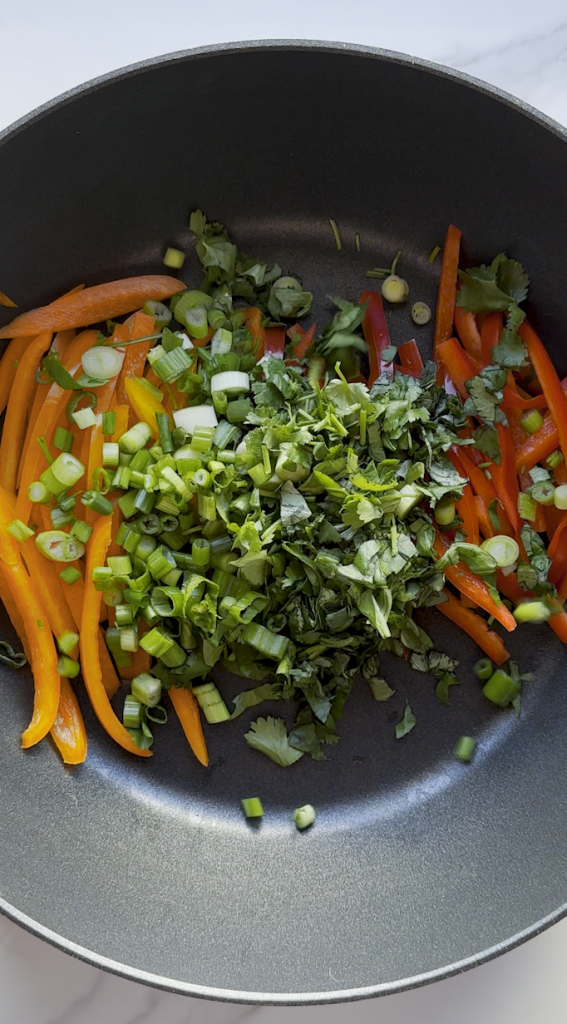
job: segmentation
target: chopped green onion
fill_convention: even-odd
[[[107,436],[114,434],[116,426],[116,412],[114,411],[106,412],[102,413],[102,433]]]
[[[520,549],[518,544],[514,538],[506,535],[497,535],[486,540],[481,544],[481,548],[489,553],[495,561],[498,568],[504,568],[515,564],[520,554]]]
[[[476,744],[476,740],[469,736],[461,736],[453,748],[453,755],[459,760],[464,763],[471,763]]]
[[[178,668],[185,663],[186,655],[186,651],[175,641],[173,641],[171,647],[160,656],[160,660],[167,668]]]
[[[567,509],[567,484],[561,484],[554,489],[553,502],[556,508],[563,510]]]
[[[152,592],[151,600],[154,608],[162,617],[183,617],[185,602],[185,597],[182,591],[175,587],[166,587],[155,587]]]
[[[196,567],[205,567],[209,564],[211,546],[209,541],[204,538],[196,538],[192,544],[192,560]]]
[[[253,482],[255,487],[261,487],[271,478],[271,470],[267,473],[264,464],[260,462],[256,465],[249,468],[247,472]]]
[[[139,728],[141,723],[142,705],[140,701],[130,693],[125,698],[123,712],[123,723],[126,728],[131,729],[135,729]]]
[[[169,416],[165,413],[156,412],[155,416],[159,432],[160,445],[164,454],[173,452],[173,443],[171,433],[170,421]]]
[[[183,480],[175,470],[168,466],[165,466],[161,472],[162,478],[171,484],[182,497],[189,501],[193,495]]]
[[[381,288],[381,294],[387,301],[393,304],[398,304],[402,302],[406,299],[409,292],[409,288],[406,281],[395,274],[390,274],[383,282]]]
[[[169,514],[162,514],[159,518],[161,532],[162,531],[166,533],[176,531],[179,525],[179,521],[177,517]]]
[[[148,535],[146,534],[140,538],[136,546],[135,553],[136,551],[136,557],[145,563],[149,557],[157,546],[157,542],[154,536]]]
[[[492,702],[501,707],[507,707],[520,692],[520,684],[509,675],[501,669],[497,669],[486,683],[482,691],[484,696]]]
[[[213,427],[212,437],[218,424],[216,413],[212,405],[197,405],[174,411],[173,418],[176,427],[184,429],[191,436],[198,427]]]
[[[166,710],[163,706],[158,704],[156,707],[148,707],[146,711],[146,718],[157,724],[164,725],[168,722],[168,714]]]
[[[57,480],[52,471],[51,466],[50,466],[40,474],[40,482],[44,484],[53,495],[57,496],[67,490],[67,485]]]
[[[554,501],[555,487],[552,481],[548,480],[546,480],[535,483],[531,489],[531,496],[538,504],[547,505],[551,505]]]
[[[207,337],[209,329],[207,310],[204,306],[198,306],[185,311],[181,322],[185,325],[190,336],[196,340],[201,340]],[[176,319],[180,319],[176,311]]]
[[[130,486],[131,476],[131,471],[129,466],[125,466],[119,465],[117,468],[112,480],[112,486],[115,488],[119,488],[126,491]]]
[[[223,371],[212,375],[210,382],[211,395],[217,392],[222,392],[229,398],[235,398],[246,393],[250,390],[250,378],[248,374],[241,371]]]
[[[53,443],[54,447],[61,451],[70,452],[73,444],[74,438],[73,434],[62,427],[58,426],[55,431],[53,439]]]
[[[54,459],[50,452],[48,447],[44,436],[37,438],[35,438],[46,459],[50,466],[53,463]]]
[[[80,386],[62,364],[59,359],[58,354],[51,352],[46,355],[42,361],[42,366],[52,380],[56,383],[64,390],[77,390]]]
[[[176,380],[189,369],[192,363],[191,357],[181,346],[171,350],[153,362],[152,369],[160,379],[165,383],[169,383]]]
[[[111,488],[112,482],[111,478],[107,470],[101,467],[98,467],[93,470],[93,488],[103,494],[107,494]]]
[[[206,520],[213,521],[217,518],[215,495],[209,495],[202,493],[198,493],[198,512],[201,518]]]
[[[173,247],[167,247],[163,259],[163,264],[168,268],[177,270],[181,269],[185,260],[185,256],[183,252]]]
[[[307,804],[295,809],[292,815],[293,820],[296,826],[300,831],[312,825],[316,819],[316,812],[312,805]]]
[[[143,533],[150,535],[158,534],[161,528],[160,518],[153,512],[138,518],[137,524]],[[159,504],[155,507],[159,508]]]
[[[147,423],[140,421],[123,434],[119,441],[120,450],[129,454],[133,454],[139,450],[144,448],[151,438],[151,429]]]
[[[97,566],[93,568],[91,575],[92,582],[97,582],[106,581],[110,580],[113,576],[112,571],[108,566]]]
[[[537,431],[542,426],[543,418],[538,409],[532,409],[521,415],[521,422],[526,432],[531,435]]]
[[[96,417],[93,410],[90,408],[85,408],[77,411],[72,414],[72,418],[78,427],[83,430],[96,425]]]
[[[127,525],[124,538],[122,542],[122,546],[129,555],[136,553],[141,539],[141,535],[139,531],[136,527],[137,523],[132,525]]]
[[[477,661],[473,669],[474,672],[477,677],[482,680],[488,680],[491,676],[493,672],[493,665],[489,658],[484,658]]]
[[[329,221],[337,250],[340,251],[342,248],[342,244],[336,222],[334,219],[330,218]]]
[[[137,628],[130,627],[120,628],[120,645],[123,652],[134,653],[138,650],[138,632]]]
[[[113,586],[103,586],[95,585],[95,589],[102,590],[102,599],[107,606],[115,608],[123,602],[123,591],[117,587]],[[114,578],[112,578],[112,582],[114,582]]]
[[[136,490],[132,490],[123,495],[117,500],[117,504],[123,515],[126,519],[130,518],[136,513],[137,509],[134,503],[138,493]]]
[[[43,482],[39,481],[33,481],[28,488],[28,496],[29,500],[35,503],[46,503],[52,500],[52,494]]]
[[[176,568],[176,564],[173,555],[162,546],[159,546],[148,556],[146,562],[148,570],[155,579],[162,579],[172,568]]]
[[[104,442],[102,446],[103,466],[118,466],[119,462],[120,449],[118,442]]]
[[[81,361],[85,374],[92,379],[100,381],[107,381],[118,375],[121,371],[124,359],[124,354],[112,346],[103,346],[97,345],[83,352]]]
[[[79,641],[79,635],[72,631],[64,631],[58,639],[58,648],[63,654],[68,655],[75,647]]]
[[[138,449],[132,457],[129,466],[130,470],[144,473],[152,460],[151,452],[147,449]]]
[[[441,247],[437,244],[432,250],[428,258],[428,262],[431,263],[434,261],[441,250]]]
[[[174,641],[171,637],[158,627],[155,627],[140,639],[140,646],[149,654],[153,657],[161,658],[173,645]]]
[[[19,519],[15,519],[7,527],[8,532],[19,542],[23,542],[34,535],[34,530],[31,529]]]
[[[129,467],[130,463],[132,462],[133,456],[121,451],[119,459],[119,465],[123,467]]]
[[[86,392],[82,390],[72,396],[67,405],[66,410],[67,419],[70,423],[74,422],[74,415],[78,408],[80,402],[86,399],[88,404],[83,408],[90,408],[94,410],[97,404],[97,396],[92,392]]]
[[[147,300],[143,308],[143,312],[154,319],[156,327],[164,327],[172,320],[172,312],[161,302],[153,300]]]
[[[431,309],[424,301],[418,301],[413,304],[411,312],[412,319],[418,326],[426,325],[431,319],[432,314]]]
[[[518,513],[523,520],[534,521],[536,517],[536,503],[532,497],[527,493],[523,492],[519,492],[517,502]]]
[[[142,704],[148,707],[154,707],[158,705],[161,699],[162,687],[161,681],[148,673],[141,673],[132,680],[131,687],[132,695]]]
[[[59,575],[66,584],[71,585],[81,578],[81,574],[79,570],[78,570],[72,566],[68,566],[68,567],[59,573]]]
[[[58,528],[73,522],[75,517],[72,512],[66,511],[58,507],[57,507],[50,510],[50,516],[53,527]]]
[[[263,815],[263,809],[261,801],[258,797],[254,797],[250,798],[245,798],[241,800],[242,808],[246,818],[261,818]]]
[[[132,565],[130,557],[128,555],[124,556],[120,555],[118,556],[109,556],[107,559],[107,563],[114,575],[129,575],[132,571]]]
[[[99,492],[92,490],[87,490],[82,495],[80,500],[83,505],[99,515],[111,515],[113,511],[112,503],[103,495]]]
[[[145,514],[146,514],[152,511],[155,501],[155,497],[153,493],[149,492],[143,488],[136,492],[136,496],[133,503],[134,509]]]
[[[287,638],[275,633],[259,624],[251,622],[247,625],[243,631],[242,638],[244,642],[249,644],[262,654],[275,660],[281,660],[285,653],[289,642]]]
[[[80,672],[80,666],[77,661],[65,655],[59,657],[57,664],[57,670],[60,675],[69,678],[76,678]]]
[[[193,693],[204,713],[206,719],[209,724],[214,724],[230,719],[230,714],[222,697],[215,684],[210,682],[193,687]]]
[[[550,617],[551,609],[542,601],[531,600],[520,603],[515,609],[513,613],[517,622],[539,624],[545,622]]]
[[[563,455],[560,450],[556,449],[547,457],[546,461],[548,465],[551,469],[557,468],[558,464],[559,466],[563,460]]]
[[[54,461],[49,469],[58,482],[62,483],[66,488],[74,486],[81,478],[85,472],[85,468],[81,462],[74,456],[68,452],[62,452]]]
[[[135,470],[131,470],[131,467],[123,467],[129,470],[129,479],[130,487],[141,489],[143,488],[146,482],[146,478],[147,474],[142,473]]]
[[[453,501],[449,498],[442,498],[435,507],[434,512],[435,521],[440,525],[447,526],[452,523],[455,517],[455,507]]]
[[[52,561],[71,562],[81,558],[85,551],[84,545],[77,540],[71,535],[59,530],[53,530],[40,533],[35,538],[37,546],[41,553]]]
[[[226,413],[228,421],[232,424],[244,422],[249,414],[252,410],[252,404],[250,399],[238,399],[228,403]]]

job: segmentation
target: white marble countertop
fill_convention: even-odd
[[[154,55],[193,46],[240,39],[300,37],[362,43],[403,51],[452,66],[502,87],[567,125],[567,14],[563,0],[476,1],[474,5],[458,5],[452,0],[406,0],[402,6],[385,0],[288,0],[284,3],[218,1],[204,5],[193,0],[169,0],[158,20],[154,0],[96,0],[95,5],[69,0],[1,0],[0,5],[1,72],[0,128],[57,94],[94,76]],[[299,1008],[250,1007],[208,1002],[159,992],[113,976],[73,959],[0,917],[0,1024],[139,1024],[232,1024],[252,1018],[258,1024],[281,1024],[293,1021],[333,1024],[347,1017],[354,1024],[379,1020],[383,1024],[408,1024],[417,1020],[439,1024],[530,1024],[536,1018],[550,1024],[565,1022],[567,994],[567,920],[504,957],[465,974],[415,991],[354,1004]]]

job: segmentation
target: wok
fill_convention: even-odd
[[[128,977],[177,992],[252,1003],[310,1003],[378,995],[442,978],[500,954],[557,920],[567,911],[567,717],[565,655],[557,638],[543,626],[519,631],[510,644],[516,659],[536,677],[525,689],[521,719],[489,707],[469,669],[478,653],[469,639],[431,610],[420,619],[441,648],[460,659],[462,683],[446,708],[434,698],[432,681],[393,658],[382,666],[396,693],[387,704],[377,704],[362,682],[354,690],[341,721],[341,740],[323,763],[304,759],[284,771],[247,745],[242,736],[258,709],[232,724],[208,729],[211,765],[205,772],[193,757],[176,722],[159,732],[150,763],[129,757],[106,737],[79,691],[88,727],[89,756],[80,768],[64,769],[48,741],[24,754],[18,739],[31,711],[32,676],[3,669],[0,690],[0,906],[9,917],[72,954]],[[31,114],[0,135],[0,285],[23,309],[43,304],[77,284],[160,270],[164,245],[189,246],[188,213],[197,206],[226,224],[241,249],[298,274],[317,297],[315,313],[320,325],[329,317],[331,293],[355,299],[367,284],[365,269],[388,262],[399,248],[413,295],[434,305],[439,264],[426,258],[451,221],[463,230],[465,260],[474,264],[503,250],[526,264],[532,279],[528,311],[562,374],[566,373],[567,149],[565,132],[540,114],[482,83],[411,57],[360,47],[292,41],[232,44],[161,57],[88,83]],[[480,740],[474,765],[462,766],[450,754],[462,732]],[[317,823],[308,833],[297,833],[289,814],[306,801],[317,807]],[[408,738],[396,742],[393,730],[408,697],[419,724]],[[257,829],[243,820],[240,799],[260,795],[266,815]],[[391,317],[394,343],[415,335],[408,312]],[[220,684],[227,697],[242,688],[242,681],[227,677]],[[343,249],[334,246],[329,217],[339,225]],[[423,352],[431,342],[429,327],[418,335]],[[187,273],[197,282],[196,259],[190,256]],[[4,616],[1,635],[14,636]]]

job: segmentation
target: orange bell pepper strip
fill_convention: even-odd
[[[567,404],[560,380],[550,358],[539,337],[525,320],[518,329],[518,333],[526,345],[528,355],[542,389],[548,407],[556,426],[560,447],[565,459],[567,459]]]
[[[521,528],[521,523],[517,506],[519,490],[515,466],[515,454],[509,430],[501,424],[497,424],[497,430],[501,453],[501,461],[499,465],[495,461],[491,463],[490,471],[495,489],[503,506],[509,521],[514,531],[519,532]]]
[[[523,468],[528,469],[548,457],[559,445],[559,434],[552,413],[548,412],[544,417],[541,427],[529,436],[524,435],[523,441],[516,451],[516,465],[519,472]],[[567,395],[567,377],[561,381],[562,394]]]
[[[127,396],[124,387],[125,380],[129,377],[135,378],[143,376],[148,352],[154,344],[154,340],[147,340],[135,345],[129,345],[125,347],[125,357],[118,381],[117,388],[117,403],[122,404],[127,403]],[[155,318],[146,314],[142,311],[137,311],[123,325],[128,331],[129,340],[145,338],[156,333],[155,326]]]
[[[150,751],[138,748],[129,734],[117,717],[111,705],[103,683],[101,661],[99,650],[99,615],[102,596],[100,591],[96,590],[92,581],[92,572],[95,567],[104,565],[111,538],[111,517],[100,517],[96,523],[87,545],[87,558],[84,601],[80,635],[81,664],[84,682],[94,711],[103,727],[111,738],[129,752],[144,757],[150,755]]]
[[[449,567],[444,570],[445,576],[459,592],[464,594],[472,600],[481,608],[496,619],[510,632],[514,630],[517,625],[516,621],[504,604],[497,604],[492,597],[487,584],[473,573],[464,564],[460,563],[458,565]],[[436,535],[433,548],[440,559],[449,546],[447,541],[436,528]]]
[[[159,432],[155,416],[156,412],[168,414],[163,404],[156,398],[152,394],[140,379],[126,378],[125,383],[125,389],[128,400],[139,420],[147,423],[154,439],[159,436]]]
[[[503,317],[501,312],[497,311],[493,311],[486,314],[483,321],[480,334],[481,340],[481,359],[486,366],[492,362],[492,350],[499,342],[503,329]]]
[[[65,764],[79,764],[84,762],[87,754],[87,739],[85,726],[77,698],[69,681],[66,677],[61,677],[61,687],[59,704],[56,718],[50,734]]]
[[[486,620],[464,605],[446,590],[443,590],[447,600],[437,606],[438,610],[468,634],[495,664],[502,665],[510,656],[501,637],[488,627]]]
[[[243,325],[249,330],[256,345],[254,353],[258,361],[264,354],[265,331],[262,325],[262,315],[260,310],[256,307],[248,307],[242,311],[244,315]]]
[[[33,338],[29,336],[23,336],[10,341],[4,352],[0,361],[0,414],[5,409],[20,360]]]
[[[484,364],[475,359],[464,350],[456,338],[451,338],[439,343],[438,349],[439,355],[448,374],[463,400],[468,397],[466,381],[477,375],[482,369]],[[520,396],[515,388],[510,388],[507,383],[503,389],[502,405],[515,409],[541,408],[547,404],[543,394],[528,399]]]
[[[191,749],[201,764],[207,767],[209,762],[208,753],[204,736],[198,704],[192,692],[184,688],[171,687],[168,692],[173,705]]]
[[[362,293],[359,299],[359,305],[366,304],[366,309],[363,317],[362,326],[368,352],[369,372],[367,382],[370,387],[380,375],[384,367],[382,359],[382,353],[391,343],[380,292],[367,290]]]
[[[12,300],[2,291],[0,291],[0,306],[11,308],[16,308],[17,304]]]
[[[30,445],[25,456],[15,513],[15,517],[27,524],[31,512],[32,504],[27,495],[29,484],[37,479],[45,466],[45,458],[38,444]],[[69,393],[54,382],[51,386],[36,422],[37,436],[50,437],[60,413],[68,405]],[[73,377],[78,376],[82,371],[81,356],[86,350],[94,345],[97,337],[97,331],[85,331],[76,337],[70,344],[64,366]]]
[[[28,661],[31,665],[31,652],[29,647],[22,617],[11,591],[9,587],[0,562],[0,599],[6,610],[13,626],[21,642]]]
[[[34,679],[34,705],[32,718],[28,727],[22,735],[21,743],[24,748],[33,746],[46,736],[52,727],[57,714],[60,691],[60,678],[57,669],[57,653],[46,615],[38,599],[35,588],[24,566],[17,543],[6,528],[12,520],[11,510],[4,493],[0,488],[0,562],[3,573],[15,603],[19,610],[28,642]]]
[[[479,525],[478,516],[474,502],[474,496],[470,486],[467,482],[463,489],[463,497],[456,502],[455,506],[458,514],[463,521],[464,529],[466,533],[468,543],[479,544]],[[446,454],[456,470],[464,478],[462,469],[462,465],[457,455],[454,451],[449,450]]]
[[[97,640],[101,669],[103,685],[109,700],[114,696],[121,686],[121,679],[118,675],[107,646],[105,638],[104,630],[99,627]]]
[[[433,350],[433,357],[436,363],[440,361],[439,344],[451,337],[453,329],[453,317],[457,296],[456,292],[457,284],[461,237],[461,231],[451,224],[447,231],[443,252],[437,299],[435,320]]]
[[[455,450],[465,474],[469,479],[473,490],[482,498],[487,510],[494,500],[498,500],[498,514],[501,525],[501,532],[511,536],[513,532],[505,512],[498,498],[492,479],[488,479],[485,474],[469,457],[469,450],[472,456],[472,449],[468,449],[458,446]]]
[[[111,439],[113,442],[118,442],[120,438],[127,430],[130,410],[130,406],[127,404],[121,404],[116,406],[114,410],[116,414],[115,425],[115,429]]]
[[[454,313],[454,321],[456,330],[459,338],[466,351],[474,358],[483,362],[483,356],[481,342],[481,336],[477,326],[475,318],[473,314],[465,311],[463,307],[455,304]]]
[[[0,484],[7,493],[15,495],[16,489],[18,467],[24,444],[26,432],[26,418],[33,404],[33,397],[36,384],[35,376],[43,354],[50,347],[52,335],[49,331],[44,331],[30,343],[21,357],[11,389],[0,444]]]
[[[43,384],[37,384],[31,410],[29,414],[26,434],[21,458],[18,470],[17,485],[19,489],[25,454],[32,440],[36,437],[35,429],[36,421],[44,401],[51,386],[51,382]],[[55,334],[49,352],[57,354],[62,363],[65,359],[67,350],[76,333],[73,329]]]
[[[87,288],[77,293],[61,297],[50,304],[22,314],[9,324],[0,329],[0,338],[11,338],[22,335],[35,335],[44,330],[63,330],[86,326],[129,313],[141,307],[146,300],[162,301],[185,289],[184,283],[165,275],[148,275],[122,279]]]
[[[410,371],[418,377],[422,374],[424,367],[423,361],[415,339],[412,339],[398,347],[398,355],[401,367]]]
[[[487,507],[484,500],[480,495],[476,494],[474,497],[474,501],[477,514],[479,521],[479,529],[484,539],[488,539],[496,535],[496,532],[491,522]]]

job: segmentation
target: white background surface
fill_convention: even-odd
[[[477,0],[472,5],[450,0],[407,0],[402,4],[376,0],[255,0],[245,2],[173,0],[161,5],[152,0],[35,0],[0,0],[0,129],[56,94],[97,75],[157,54],[222,41],[261,38],[309,38],[353,42],[399,50],[459,68],[510,91],[567,125],[567,12],[563,0]],[[531,1024],[536,1018],[544,1024],[563,1024],[567,1018],[567,921],[498,960],[460,976],[419,990],[355,1004],[302,1008],[249,1007],[205,1002],[162,993],[111,976],[71,958],[0,918],[0,1024],[228,1024],[249,1019],[258,1024],[335,1024],[346,1019],[353,1024],[378,1021],[382,1024]]]

